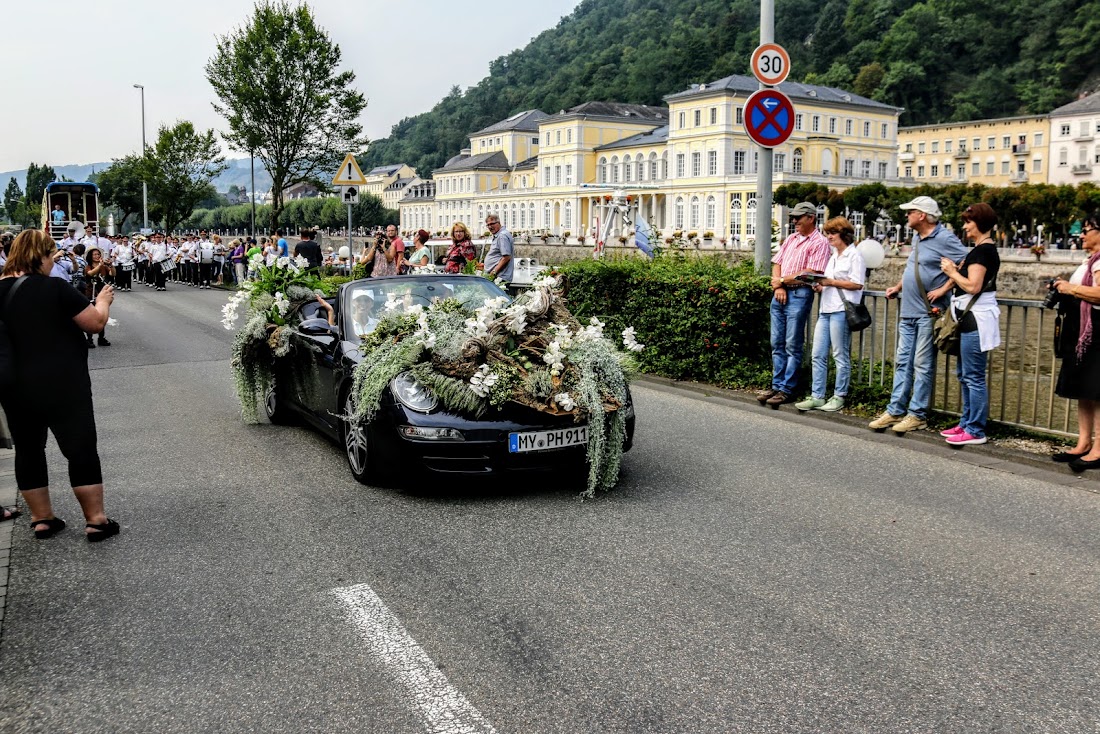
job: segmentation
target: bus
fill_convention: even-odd
[[[96,185],[89,182],[51,182],[44,190],[42,204],[42,228],[47,228],[52,238],[56,241],[64,239],[68,230],[74,225],[79,224],[89,233],[99,234],[99,210],[98,189]],[[64,216],[54,216],[55,207],[59,207]]]

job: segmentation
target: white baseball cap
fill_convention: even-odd
[[[937,202],[929,196],[919,196],[904,204],[900,205],[899,209],[906,210],[916,210],[934,216],[938,218],[942,216],[942,212]]]

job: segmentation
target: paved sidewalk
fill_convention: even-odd
[[[0,640],[2,636],[4,614],[7,598],[7,589],[12,540],[13,527],[20,519],[14,521],[0,522]],[[11,507],[16,503],[17,493],[14,472],[14,451],[9,449],[0,449],[0,506]]]

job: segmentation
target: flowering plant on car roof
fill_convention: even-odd
[[[505,297],[489,298],[478,304],[449,299],[430,305],[405,308],[395,300],[387,304],[386,315],[361,344],[365,357],[356,369],[354,386],[358,399],[355,420],[368,420],[379,410],[384,392],[397,375],[408,371],[448,409],[478,417],[513,404],[588,424],[589,473],[586,496],[590,496],[598,489],[610,489],[617,481],[626,424],[627,383],[635,368],[633,354],[643,349],[632,328],[622,331],[622,346],[604,335],[604,323],[594,317],[587,324],[581,325],[564,306],[560,280],[545,276],[513,301]]]
[[[236,389],[245,422],[257,423],[257,400],[263,397],[272,384],[275,359],[286,355],[290,348],[290,331],[284,328],[286,316],[296,304],[312,299],[321,292],[322,281],[310,270],[308,261],[300,256],[294,258],[255,254],[248,265],[256,274],[254,279],[243,282],[222,309],[222,324],[228,331],[236,328],[240,310],[245,309],[244,325],[238,329],[233,342],[231,365]]]

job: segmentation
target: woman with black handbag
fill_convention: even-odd
[[[1081,237],[1082,246],[1089,256],[1086,262],[1079,266],[1068,281],[1058,277],[1051,286],[1067,301],[1060,307],[1065,316],[1061,331],[1062,363],[1055,391],[1058,396],[1077,401],[1078,425],[1078,441],[1073,450],[1054,455],[1054,461],[1069,463],[1071,469],[1078,471],[1100,468],[1100,442],[1093,439],[1100,431],[1098,424],[1100,399],[1100,344],[1093,334],[1100,316],[1100,214],[1092,214],[1084,219]]]
[[[861,304],[866,268],[862,255],[853,245],[856,229],[845,217],[836,217],[825,223],[824,232],[833,250],[822,277],[813,277],[813,289],[820,294],[819,313],[814,333],[812,353],[812,396],[794,405],[800,411],[816,410],[835,412],[843,408],[850,385],[851,373],[851,330],[849,326],[845,301],[851,304]],[[831,352],[836,368],[834,395],[826,401],[828,369],[828,359]]]
[[[962,411],[959,424],[940,433],[949,445],[958,446],[987,443],[986,426],[988,420],[989,398],[987,379],[987,353],[1000,345],[999,308],[996,297],[997,282],[1000,260],[992,233],[998,219],[996,213],[987,203],[977,203],[966,208],[962,215],[964,238],[975,243],[959,265],[948,258],[941,258],[941,269],[954,284],[950,308],[958,325],[959,345],[957,372],[962,398]]]

